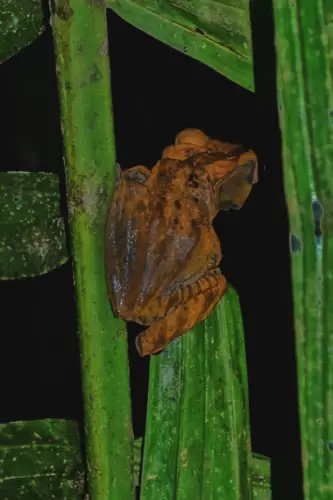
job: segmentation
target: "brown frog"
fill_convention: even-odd
[[[219,210],[238,209],[243,205],[257,179],[258,172],[256,155],[251,151],[232,144],[210,139],[198,129],[186,129],[178,134],[174,144],[164,150],[161,158],[151,171],[140,164],[121,173],[109,210],[106,228],[106,242],[105,253],[108,293],[114,314],[122,319],[150,326],[136,338],[136,344],[140,357],[159,352],[172,341],[203,320],[210,314],[227,289],[227,283],[218,266],[221,260],[220,243],[211,224]]]

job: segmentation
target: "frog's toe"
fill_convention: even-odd
[[[165,347],[166,347],[166,343],[157,338],[157,339],[149,335],[146,335],[144,331],[136,337],[135,341],[136,347],[140,357],[142,357],[156,353],[160,351]]]

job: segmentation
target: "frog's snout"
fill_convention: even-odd
[[[256,158],[254,159],[253,159],[251,163],[252,163],[250,171],[247,177],[247,182],[252,185],[258,183],[259,179],[258,168],[258,162]]]

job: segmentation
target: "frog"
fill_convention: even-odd
[[[150,169],[143,165],[138,165],[119,172],[117,184],[108,209],[105,239],[105,260],[107,293],[114,316],[147,327],[134,340],[140,357],[158,353],[210,315],[228,289],[227,282],[220,269],[222,254],[220,242],[213,227],[213,220],[221,210],[240,209],[250,194],[253,185],[258,182],[258,160],[253,150],[234,144],[210,138],[200,129],[188,128],[178,133],[173,144],[165,148],[156,164]]]

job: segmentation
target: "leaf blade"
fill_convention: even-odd
[[[3,500],[16,498],[30,500],[50,498],[61,498],[65,500],[78,500],[82,497],[84,490],[84,469],[80,452],[80,445],[78,427],[76,422],[65,420],[47,419],[23,422],[18,421],[0,425],[0,460],[1,464],[0,473],[0,495]]]
[[[208,27],[206,22],[204,33],[200,27],[200,19],[190,15],[186,6],[189,2],[182,2],[181,14],[165,2],[161,3],[154,0],[135,2],[131,0],[108,0],[108,6],[122,18],[139,29],[177,50],[185,53],[189,56],[207,65],[227,78],[249,90],[254,92],[254,80],[252,56],[252,45],[248,6],[243,6],[239,3],[240,11],[231,7],[227,1],[223,6],[223,14],[219,17],[226,20],[224,28],[219,23],[213,30]],[[208,2],[205,9],[211,14],[207,17],[211,20],[217,18],[212,13],[212,8],[218,2]],[[242,18],[241,26],[235,26]]]
[[[248,406],[246,363],[241,315],[237,295],[231,286],[227,293],[211,315],[202,323],[169,345],[165,351],[151,359],[148,407],[141,496],[142,500],[165,499],[171,498],[184,499],[189,496],[193,499],[209,498],[252,499],[251,469],[252,459],[251,455]]]
[[[65,263],[68,259],[64,221],[60,211],[60,200],[59,179],[56,174],[37,172],[0,172],[0,232],[2,236],[0,242],[0,279],[18,279],[37,276],[48,273]]]
[[[41,0],[26,0],[23,2],[20,0],[0,0],[0,31],[1,35],[0,54],[0,62],[3,62],[20,52],[24,48],[32,43],[39,35],[43,33],[45,29],[43,17],[44,18]]]

